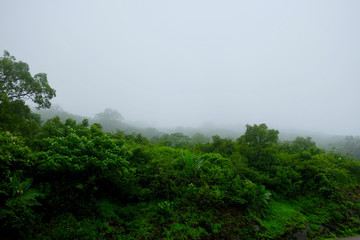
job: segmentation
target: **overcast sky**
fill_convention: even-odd
[[[205,122],[224,124],[266,123],[270,128],[296,128],[336,134],[360,135],[360,0],[260,1],[256,0],[240,1],[181,0],[121,1],[33,1],[1,0],[0,5],[0,51],[7,50],[18,59],[28,63],[32,73],[47,72],[50,85],[57,90],[57,97],[51,102],[61,105],[66,111],[90,117],[106,108],[116,109],[124,116],[125,120],[145,122],[157,127],[198,126]]]

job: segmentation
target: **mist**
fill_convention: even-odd
[[[265,123],[271,128],[282,129],[295,129],[345,135],[360,135],[360,112],[358,104],[360,100],[360,54],[359,1],[218,1],[156,1],[2,1],[0,20],[1,37],[0,44],[2,50],[7,50],[18,59],[29,64],[33,74],[41,72],[47,73],[50,85],[56,90],[57,96],[52,102],[61,106],[67,111],[79,115],[92,117],[107,108],[117,109],[128,123],[135,123],[158,128],[201,127],[210,123],[217,126],[237,128],[246,124]]]

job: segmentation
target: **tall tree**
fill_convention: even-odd
[[[12,102],[19,100],[25,101],[30,99],[36,104],[38,109],[43,108],[50,108],[51,105],[50,100],[56,96],[56,91],[48,85],[47,75],[44,73],[39,73],[33,76],[31,75],[29,66],[26,62],[16,61],[15,57],[10,55],[9,51],[4,51],[4,55],[0,59],[0,103],[7,99]]]
[[[105,109],[103,112],[96,114],[94,120],[96,123],[100,123],[105,131],[116,131],[117,129],[121,129],[123,125],[122,120],[124,119],[122,115],[116,110],[112,109]]]
[[[271,165],[275,164],[275,155],[276,149],[275,147],[279,140],[278,136],[279,130],[269,129],[265,123],[258,125],[254,124],[253,126],[249,125],[246,125],[246,132],[241,137],[237,139],[239,146],[240,151],[248,160],[249,166],[254,167],[259,170],[268,170]]]

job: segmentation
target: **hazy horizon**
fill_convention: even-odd
[[[329,0],[309,1],[190,1],[63,1],[59,2],[41,1],[5,1],[1,2],[0,26],[2,30],[0,41],[0,51],[7,50],[19,60],[28,63],[33,74],[44,72],[48,74],[48,82],[58,92],[52,103],[61,105],[66,112],[91,117],[107,108],[117,109],[128,122],[142,122],[157,128],[198,127],[205,123],[212,123],[222,126],[266,123],[272,129],[296,129],[343,135],[360,135],[360,110],[358,106],[360,99],[360,45],[359,14],[360,2],[353,0],[333,1]]]

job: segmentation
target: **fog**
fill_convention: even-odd
[[[52,103],[61,105],[66,111],[80,115],[93,116],[107,108],[117,109],[128,122],[140,122],[155,127],[168,128],[180,126],[187,127],[198,127],[210,123],[222,126],[242,126],[246,124],[265,123],[271,128],[282,129],[300,129],[334,134],[360,135],[360,26],[360,1],[352,0],[333,1],[329,0],[287,1],[217,1],[201,0],[191,1],[135,1],[32,1],[2,0],[0,4],[0,51],[7,50],[18,59],[28,63],[32,73],[47,72],[50,85],[58,92]]]

